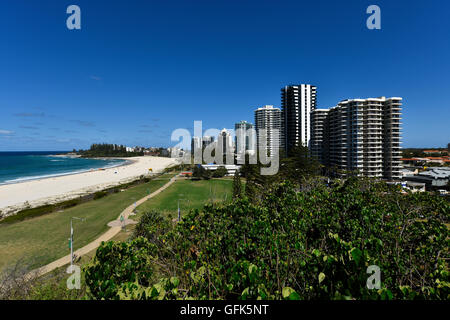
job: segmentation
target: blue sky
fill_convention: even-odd
[[[450,140],[450,62],[449,19],[450,5],[448,1],[349,1],[264,1],[229,0],[139,1],[100,1],[96,0],[48,1],[4,0],[0,4],[0,151],[25,150],[68,150],[88,147],[93,142],[103,142],[137,145],[171,146],[170,135],[175,128],[192,129],[194,120],[203,120],[203,128],[230,128],[241,119],[253,122],[253,110],[266,103],[280,107],[280,88],[287,84],[310,83],[318,86],[318,107],[323,108],[334,106],[342,99],[387,96],[400,96],[404,98],[403,147],[426,147],[445,146]],[[365,9],[373,3],[381,7],[381,30],[367,30]],[[81,7],[81,30],[67,30],[66,25],[66,9],[71,3]]]

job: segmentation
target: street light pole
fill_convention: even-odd
[[[73,219],[77,219],[83,221],[87,220],[85,218],[71,217],[70,226],[70,234],[69,243],[71,251],[71,270],[73,270]]]

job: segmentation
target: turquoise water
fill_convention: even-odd
[[[85,172],[94,169],[118,166],[124,163],[126,160],[112,159],[90,159],[78,158],[60,157],[52,156],[61,152],[0,152],[0,184],[4,184],[15,183],[30,180],[57,176]]]

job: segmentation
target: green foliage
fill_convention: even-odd
[[[39,280],[38,283],[34,284],[28,295],[25,297],[21,297],[21,300],[64,300],[84,300],[86,296],[86,287],[82,284],[84,283],[83,274],[81,281],[81,288],[76,290],[67,290],[67,279],[70,275],[65,272],[57,276],[47,279]]]
[[[147,286],[151,283],[153,271],[152,254],[155,248],[144,238],[140,237],[130,242],[103,242],[97,250],[92,262],[84,267],[86,284],[89,288],[88,295],[93,298],[98,299],[119,299],[119,292],[131,282],[137,285]]]
[[[192,170],[194,166],[190,164],[181,163],[181,164],[171,166],[167,167],[163,170],[163,173],[179,172],[180,171]]]
[[[246,178],[246,183],[244,191],[245,196],[252,201],[256,202],[259,198],[258,196],[260,190],[264,190],[268,185],[273,178],[268,176],[264,176],[260,174],[261,165],[258,161],[258,164],[250,164],[247,158],[244,165],[242,165],[241,170],[242,176]]]
[[[143,213],[133,232],[132,238],[135,239],[142,237],[146,238],[149,242],[158,245],[163,244],[159,240],[160,236],[168,232],[172,226],[169,220],[163,216],[159,212],[153,211]]]
[[[152,299],[360,299],[449,299],[449,274],[447,265],[449,241],[448,230],[445,224],[449,218],[450,207],[447,201],[435,195],[421,193],[402,195],[399,189],[365,179],[352,178],[329,188],[323,185],[299,193],[298,185],[287,182],[276,184],[260,194],[259,203],[255,204],[245,197],[230,204],[218,206],[208,205],[185,216],[174,228],[164,227],[162,232],[157,230],[158,218],[154,216],[145,218],[150,222],[142,221],[139,234],[149,238],[148,245],[155,258],[152,265],[157,267],[158,280],[147,279],[148,283],[136,282],[136,277],[121,277],[122,285],[118,291],[121,298]],[[369,276],[366,272],[370,264],[381,267],[381,290],[367,290],[366,283]],[[109,279],[111,275],[108,259],[118,260],[118,255],[111,255],[87,274],[98,274],[97,279]],[[129,264],[130,256],[121,255],[120,264]],[[89,286],[96,290],[100,285],[90,282]],[[141,270],[134,261],[134,270]],[[176,281],[170,282],[171,277],[176,277]]]
[[[211,173],[210,171],[205,169],[204,167],[200,165],[195,165],[197,166],[194,166],[192,173],[193,178],[197,179],[201,179],[208,180],[211,178]]]
[[[30,208],[19,211],[16,215],[9,216],[1,220],[0,223],[11,223],[19,221],[22,221],[28,218],[40,216],[45,214],[48,213],[55,211],[56,208],[55,205],[45,205],[34,208]]]
[[[212,177],[215,178],[219,178],[223,177],[228,173],[227,169],[223,166],[218,167],[212,174]]]
[[[92,144],[89,150],[79,150],[79,154],[84,157],[123,157],[144,156],[143,152],[127,152],[126,147],[121,145],[109,144],[104,143],[102,144]]]
[[[239,170],[236,170],[234,175],[233,182],[232,190],[233,194],[233,198],[234,200],[238,199],[242,197],[242,184],[241,182]]]
[[[321,165],[313,158],[310,155],[307,148],[303,147],[296,147],[291,149],[287,157],[281,158],[280,160],[278,173],[274,175],[262,175],[261,170],[264,166],[260,164],[259,159],[257,164],[250,164],[248,155],[244,164],[241,169],[242,176],[246,178],[245,194],[252,202],[257,203],[261,200],[262,195],[261,193],[284,181],[291,181],[308,189],[315,188],[315,185],[311,185],[311,181],[318,182],[316,178],[321,169]],[[280,155],[284,154],[283,151]]]
[[[307,147],[298,146],[293,148],[289,152],[288,157],[281,160],[280,167],[280,172],[279,177],[282,179],[288,179],[293,181],[300,182],[312,175],[318,174],[320,169],[320,164],[311,156]]]
[[[99,192],[95,192],[93,198],[95,200],[105,197],[107,194],[107,192],[101,191],[97,191]]]
[[[13,215],[7,217],[1,220],[0,219],[0,224],[4,223],[8,224],[18,222],[27,219],[44,215],[58,210],[62,210],[73,207],[77,205],[82,202],[82,198],[78,198],[70,200],[65,201],[55,204],[50,204],[37,207],[33,208],[28,208],[20,211]]]

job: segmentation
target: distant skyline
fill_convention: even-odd
[[[330,108],[345,99],[390,96],[403,97],[403,147],[446,147],[450,140],[450,79],[449,2],[444,0],[418,1],[379,1],[351,0],[343,2],[331,1],[233,1],[95,1],[89,0],[49,1],[4,0],[0,5],[0,151],[53,150],[86,149],[92,143],[113,143],[131,146],[139,145],[168,147],[177,144],[170,141],[171,132],[178,128],[192,129],[195,120],[203,120],[203,128],[233,128],[235,123],[243,119],[253,123],[255,109],[265,105],[281,108],[281,88],[286,85],[303,83],[317,86],[317,108]],[[76,3],[81,9],[81,30],[67,30],[66,25],[66,7]],[[381,30],[367,30],[366,25],[366,7],[376,3],[381,9]]]

